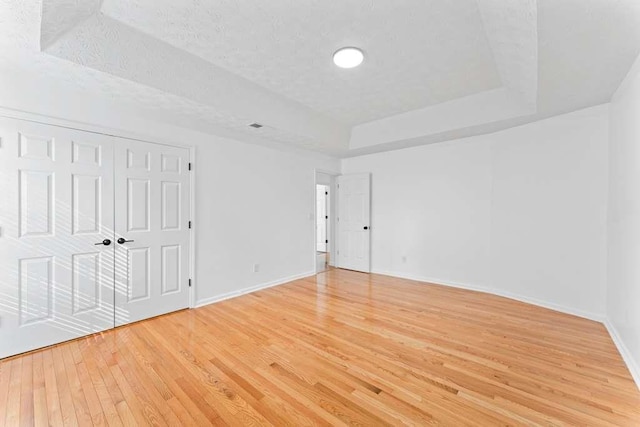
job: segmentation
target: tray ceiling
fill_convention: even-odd
[[[346,156],[433,142],[499,129],[608,101],[640,50],[640,8],[634,0],[517,0],[401,1],[349,0],[338,2],[280,0],[258,3],[245,0],[102,0],[7,0],[0,5],[1,66],[25,66],[56,78],[72,79],[76,84],[107,96],[132,102],[193,119],[194,126],[213,124],[245,135],[340,156]],[[330,62],[333,51],[349,44],[362,48],[367,56],[362,66],[351,70],[338,69]],[[260,131],[246,127],[252,121],[266,125]]]

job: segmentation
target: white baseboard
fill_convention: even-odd
[[[618,349],[632,376],[639,390],[640,390],[640,368],[632,356],[630,352],[624,343],[620,335],[614,326],[609,319],[604,320],[604,324],[608,331],[614,343]]]
[[[233,298],[250,293],[291,282],[292,281],[316,275],[316,271],[311,271],[300,274],[284,278],[253,286],[239,290],[217,295],[213,297],[197,300],[194,308],[196,308]]]
[[[487,293],[512,299],[531,304],[572,315],[603,323],[606,320],[604,314],[595,313],[561,305],[554,303],[496,289],[443,280],[437,278],[408,275],[403,273],[384,271],[373,271],[373,273],[408,279],[423,282],[464,289]]]

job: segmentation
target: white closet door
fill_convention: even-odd
[[[338,265],[341,268],[365,272],[370,272],[370,174],[356,174],[342,175],[337,178],[338,188]]]
[[[190,183],[188,165],[188,150],[169,146],[122,139],[116,139],[115,144],[115,221],[116,241],[123,238],[129,242],[116,243],[116,326],[136,321],[189,307],[189,251],[190,231],[188,227],[190,216],[189,209]]]
[[[0,286],[0,358],[16,354],[114,327],[113,282],[114,245],[94,245],[106,239],[113,240],[113,144],[109,137],[24,121],[0,118]]]

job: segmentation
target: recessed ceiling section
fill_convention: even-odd
[[[229,124],[255,118],[281,134],[298,135],[301,146],[323,146],[333,153],[441,132],[443,124],[452,128],[476,125],[484,120],[495,121],[535,111],[537,43],[536,0],[523,0],[518,8],[497,0],[461,0],[454,2],[425,2],[419,1],[383,2],[354,0],[305,4],[292,0],[278,0],[260,4],[225,0],[217,2],[157,0],[111,0],[97,1],[44,0],[41,28],[41,48],[48,54],[189,100],[229,118]],[[346,73],[333,65],[330,54],[343,46],[359,46],[367,52],[367,63]]]
[[[451,131],[471,128],[480,125],[499,122],[537,113],[538,74],[537,70],[538,62],[537,5],[536,0],[522,0],[515,2],[496,0],[477,0],[480,14],[492,55],[500,75],[502,83],[501,87],[461,97],[434,105],[358,125],[353,128],[349,146],[351,150],[369,149],[378,145],[390,146],[394,143],[404,146],[409,141],[419,141],[423,138]]]
[[[611,96],[640,51],[640,3],[636,0],[463,0],[449,1],[397,0],[349,0],[330,2],[219,0],[215,1],[189,0],[7,0],[0,3],[0,66],[72,84],[80,90],[139,108],[141,113],[199,131],[224,135],[247,142],[312,150],[341,157],[435,142],[502,129],[610,101]],[[333,65],[332,54],[345,45],[362,48],[366,58],[360,66],[346,71]],[[265,125],[258,131],[246,125],[255,122]]]
[[[484,28],[477,0],[435,1],[408,0],[378,1],[347,0],[327,1],[272,0],[267,2],[240,0],[201,1],[197,0],[105,0],[102,9],[103,13],[178,48],[182,49],[260,85],[351,126],[497,88],[502,84]],[[366,52],[367,62],[351,73],[340,72],[331,61],[331,55],[343,46],[357,46]]]
[[[323,142],[329,152],[343,149],[348,140],[350,132],[349,128],[310,109],[229,72],[185,51],[181,50],[100,13],[96,13],[44,49],[47,53],[74,63],[178,96],[221,112],[228,117],[229,123],[247,122],[247,118],[257,118],[283,133],[300,136],[301,141],[315,140]]]

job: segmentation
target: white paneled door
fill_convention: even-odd
[[[116,326],[151,317],[188,307],[189,303],[189,205],[190,183],[188,166],[189,154],[188,149],[128,140],[119,140],[115,149],[115,190],[116,272]]]
[[[27,122],[0,119],[0,193],[2,198],[0,216],[0,358],[96,332],[113,327],[113,247],[97,243],[113,237],[113,145],[108,139],[92,134]]]
[[[370,220],[370,174],[356,174],[342,175],[337,178],[338,190],[338,266],[341,268],[365,272],[370,272],[370,231],[371,227]]]
[[[186,172],[186,150],[166,146],[114,138],[109,136],[18,120],[0,118],[0,301],[0,358],[105,330],[132,321],[188,307],[188,278],[189,234],[188,230],[189,180]],[[136,241],[118,243],[119,237]]]

